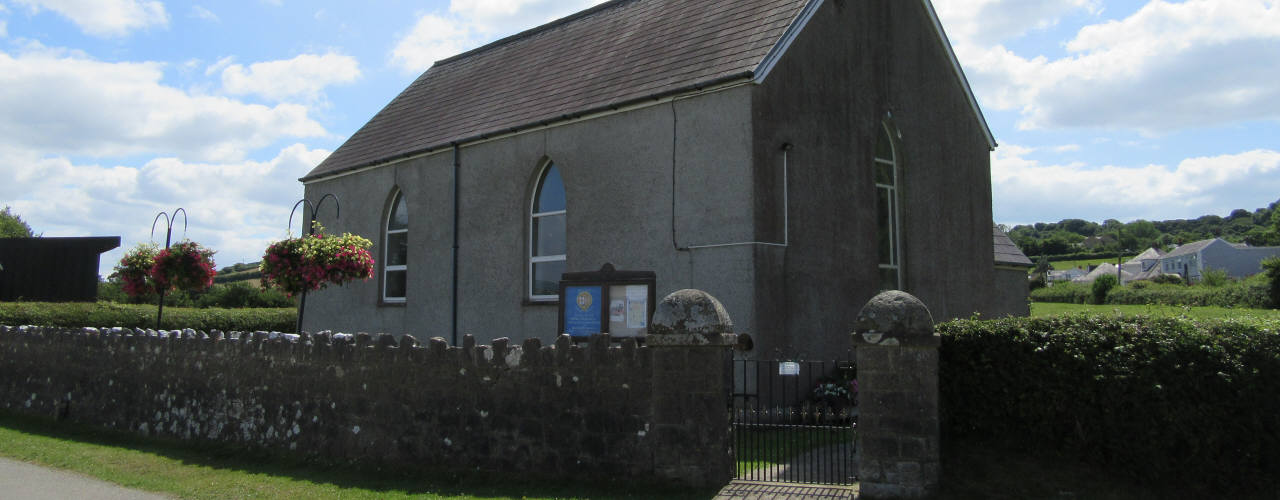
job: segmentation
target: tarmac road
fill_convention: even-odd
[[[0,500],[53,500],[76,499],[111,500],[166,500],[172,497],[126,488],[107,482],[70,472],[58,470],[0,457]]]

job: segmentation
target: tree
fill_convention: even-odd
[[[35,236],[30,226],[18,215],[12,212],[9,206],[5,206],[0,212],[0,237],[5,238],[29,238]]]
[[[1273,308],[1280,308],[1280,257],[1273,257],[1263,261],[1261,266],[1265,269],[1269,282],[1269,293],[1272,303]]]
[[[1116,276],[1112,274],[1103,274],[1095,279],[1091,288],[1091,293],[1094,304],[1106,304],[1108,293],[1119,284]]]

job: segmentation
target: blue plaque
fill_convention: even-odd
[[[565,332],[574,337],[585,337],[601,332],[603,295],[601,286],[565,286],[564,318]]]

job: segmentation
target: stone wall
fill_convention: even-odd
[[[450,347],[440,338],[420,345],[410,336],[397,340],[387,335],[293,335],[273,333],[168,332],[0,326],[0,407],[12,412],[48,416],[94,426],[186,440],[231,443],[251,448],[290,452],[328,461],[429,469],[468,468],[536,476],[650,479],[665,477],[656,456],[684,456],[692,463],[727,464],[723,444],[687,437],[727,434],[722,419],[666,419],[667,432],[651,432],[655,401],[681,400],[662,393],[687,387],[655,387],[655,365],[684,376],[695,385],[701,380],[721,380],[723,368],[701,356],[664,356],[662,363],[654,363],[654,348],[638,346],[629,339],[616,346],[603,335],[580,347],[562,336],[550,347],[533,338],[516,347],[501,339],[480,347],[468,336],[461,347]],[[695,471],[685,468],[674,474],[684,478],[724,478],[729,471]],[[714,413],[716,405],[692,397],[689,404]],[[667,413],[689,412],[690,408],[664,408]]]

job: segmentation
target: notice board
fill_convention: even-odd
[[[647,333],[656,305],[656,274],[651,271],[618,271],[610,264],[605,264],[600,271],[566,273],[562,274],[559,288],[560,306],[559,323],[561,332],[567,333],[575,340],[586,340],[594,333],[608,333],[615,339],[630,337],[642,339]]]

